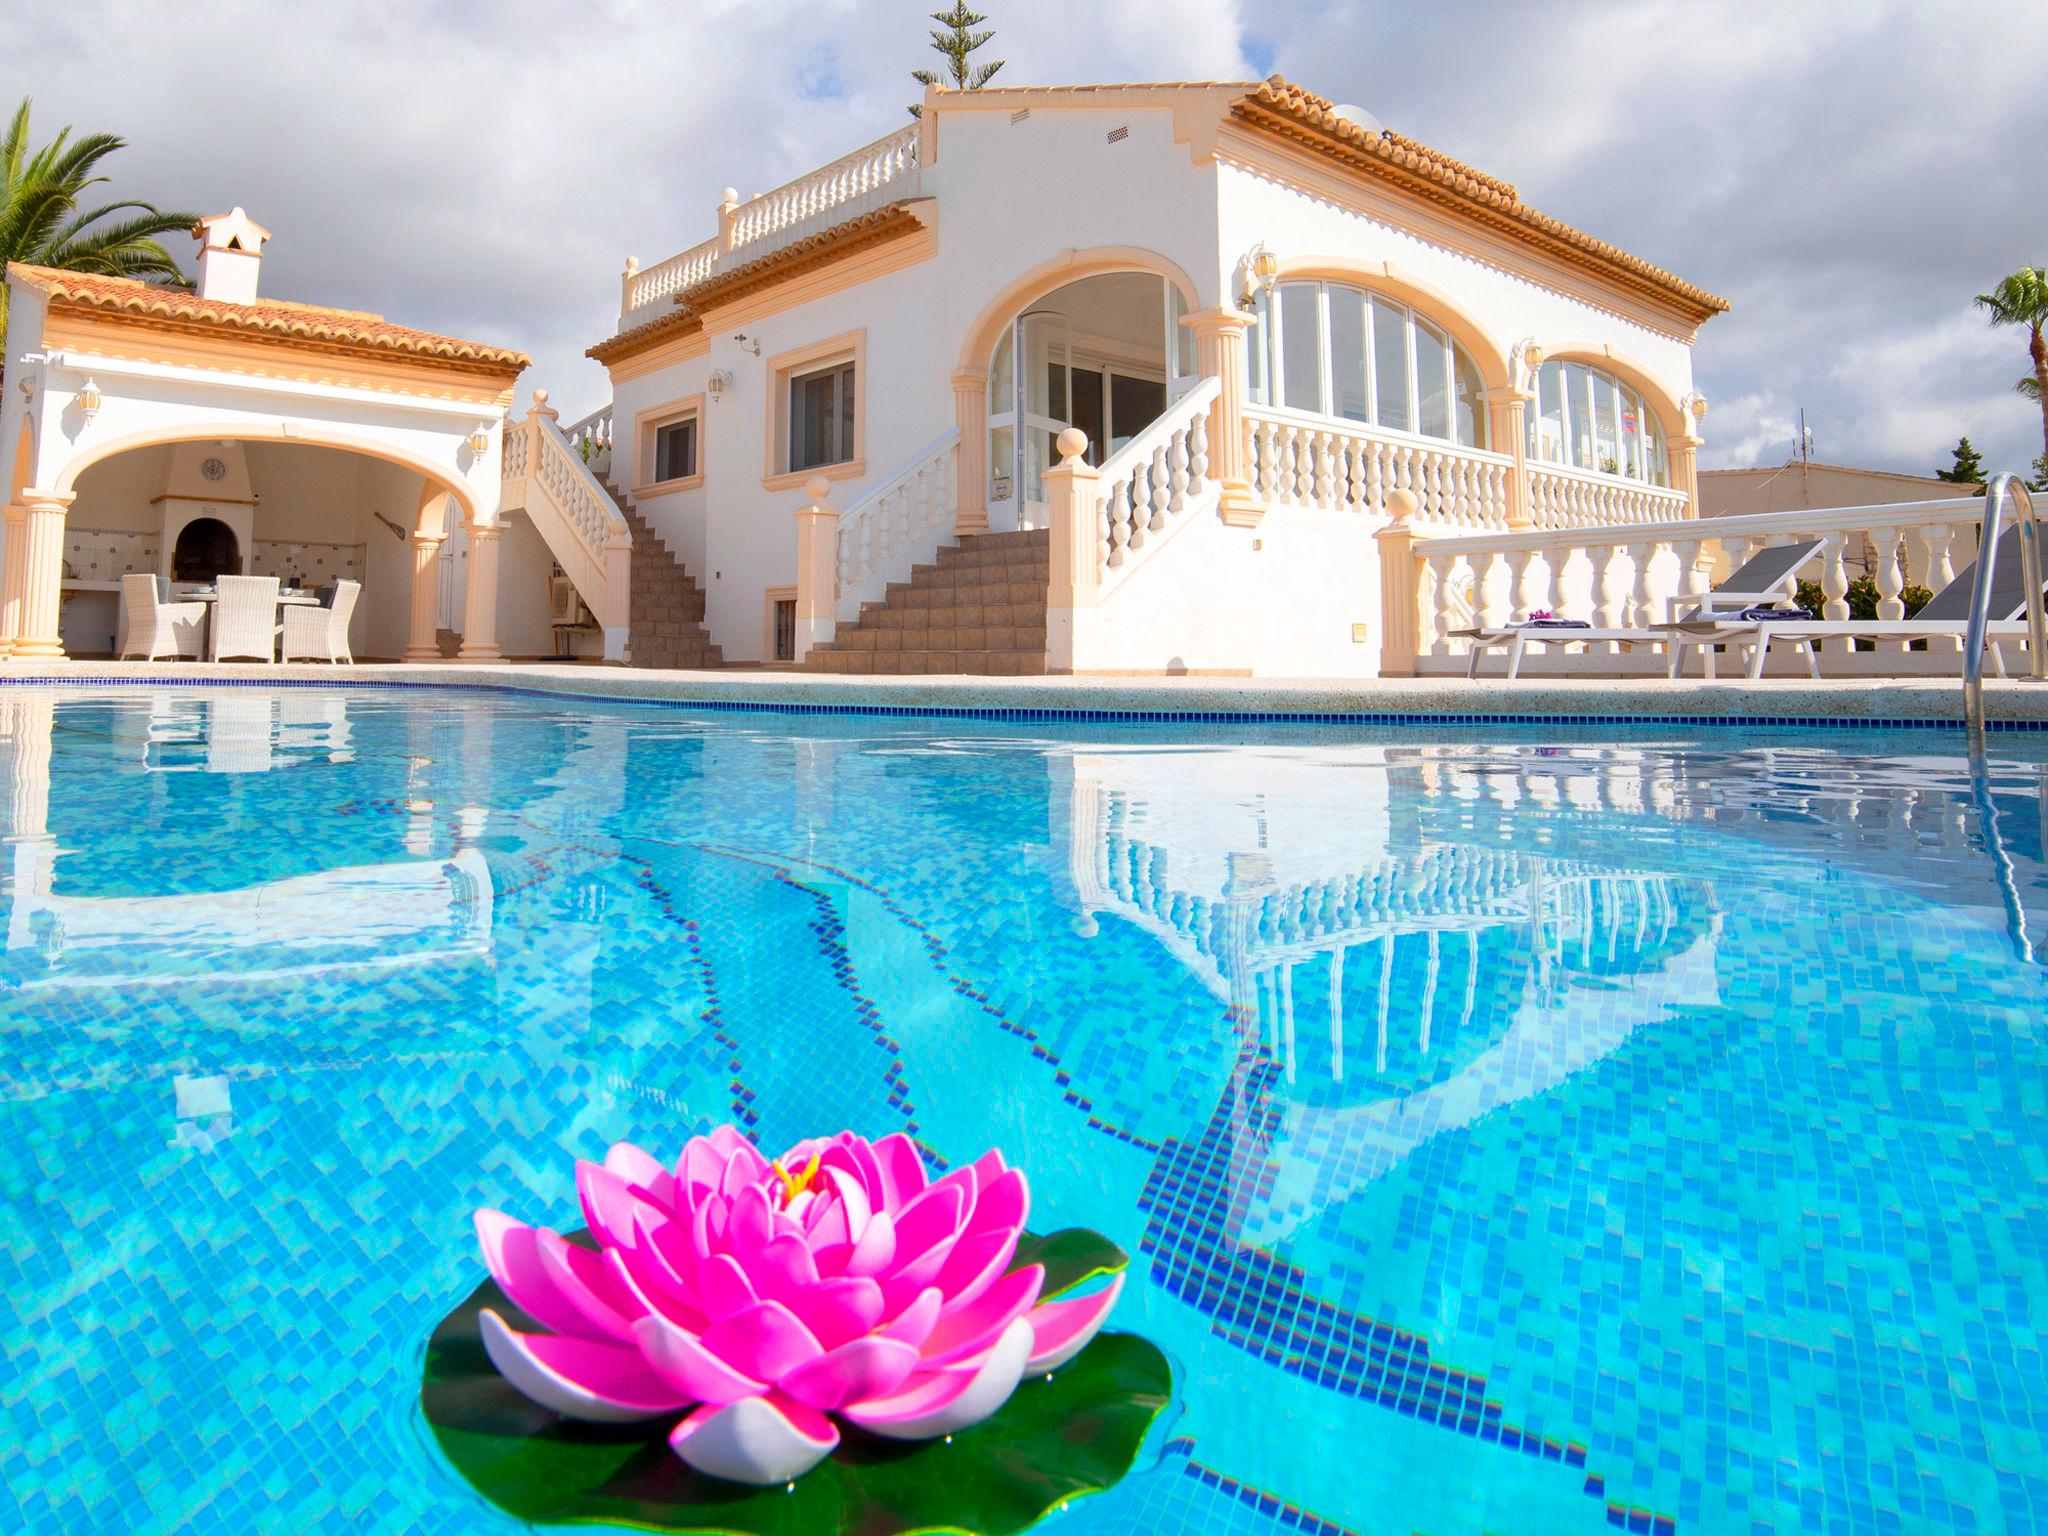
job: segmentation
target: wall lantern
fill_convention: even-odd
[[[1244,302],[1249,303],[1257,292],[1271,293],[1277,285],[1279,274],[1279,262],[1277,256],[1262,241],[1252,247],[1241,260],[1240,270],[1242,274],[1241,291]]]
[[[94,380],[89,376],[77,397],[77,403],[85,422],[89,424],[97,415],[103,402],[102,393]]]
[[[472,431],[467,440],[468,447],[475,456],[482,457],[488,450],[490,438],[490,422],[480,422]]]
[[[1526,370],[1529,387],[1533,388],[1535,375],[1542,365],[1545,357],[1544,350],[1532,335],[1517,342],[1511,352],[1511,364],[1517,362]]]
[[[726,370],[720,369],[712,372],[707,379],[706,386],[707,392],[714,400],[723,396],[732,384],[732,375]]]
[[[1708,403],[1704,395],[1695,390],[1689,393],[1682,402],[1685,409],[1689,411],[1696,420],[1701,419],[1708,413]]]

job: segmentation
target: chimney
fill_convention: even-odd
[[[194,227],[191,234],[201,242],[197,287],[199,298],[248,304],[256,301],[262,248],[271,232],[254,222],[239,205],[229,213],[204,217]]]

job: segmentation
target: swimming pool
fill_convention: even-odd
[[[1036,1211],[1113,1235],[1134,1258],[1116,1321],[1170,1354],[1179,1394],[1129,1479],[1044,1525],[1052,1533],[2033,1531],[2048,1527],[2048,973],[2032,950],[2048,946],[2048,740],[2007,736],[1973,777],[1956,733],[1059,725],[674,709],[466,691],[228,688],[0,691],[0,1042],[0,1527],[34,1530],[494,1531],[509,1527],[443,1466],[417,1414],[426,1333],[480,1275],[468,1215],[480,1203],[559,1222],[575,1208],[570,1164],[624,1138],[661,1150],[735,1119],[776,1148],[813,1131],[909,1132],[948,1161],[996,1144],[1031,1173]]]

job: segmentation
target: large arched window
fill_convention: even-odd
[[[1669,486],[1668,450],[1663,433],[1636,390],[1604,371],[1578,362],[1551,360],[1538,370],[1535,399],[1529,403],[1527,457],[1532,461],[1553,463],[1663,486]]]
[[[1343,284],[1289,281],[1259,295],[1248,343],[1251,401],[1484,449],[1488,444],[1484,384],[1474,360],[1444,330],[1407,307]]]

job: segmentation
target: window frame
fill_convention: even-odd
[[[656,405],[636,413],[633,440],[635,483],[628,492],[637,499],[698,489],[703,487],[706,444],[704,394],[700,392]],[[696,422],[695,471],[687,476],[656,479],[658,433],[663,429],[687,421]]]
[[[868,378],[865,358],[867,330],[862,328],[775,355],[765,364],[766,389],[763,488],[771,491],[798,488],[814,477],[838,482],[866,476],[865,431]],[[848,457],[827,464],[793,468],[789,454],[792,416],[792,386],[800,380],[851,366],[853,382],[853,413]]]
[[[1491,444],[1492,424],[1488,413],[1474,413],[1474,442],[1460,439],[1457,388],[1459,358],[1466,358],[1483,384],[1484,374],[1450,327],[1412,306],[1361,283],[1330,278],[1301,277],[1283,281],[1256,299],[1256,323],[1249,328],[1246,352],[1247,398],[1255,408],[1415,442],[1485,453],[1501,452]],[[1360,421],[1335,413],[1337,383],[1331,324],[1331,293],[1339,288],[1362,299],[1367,421]],[[1321,411],[1286,403],[1287,327],[1280,293],[1291,286],[1315,289],[1317,370],[1320,381]],[[1403,333],[1398,344],[1404,367],[1403,388],[1406,428],[1382,424],[1382,381],[1379,366],[1380,326],[1398,316]],[[1449,436],[1426,434],[1421,429],[1420,347],[1441,345]]]
[[[1548,357],[1536,374],[1527,413],[1525,462],[1659,489],[1671,489],[1669,459],[1664,429],[1644,392],[1623,377],[1581,356]],[[1558,456],[1544,455],[1540,425],[1554,384],[1560,417]],[[1612,413],[1616,470],[1608,471],[1599,465],[1603,395],[1606,409]],[[1583,427],[1594,463],[1589,467],[1577,463],[1577,434]],[[1638,421],[1634,436],[1635,467],[1629,468],[1631,446],[1623,418],[1632,408]],[[1582,399],[1575,401],[1571,375],[1575,368],[1587,380]]]

